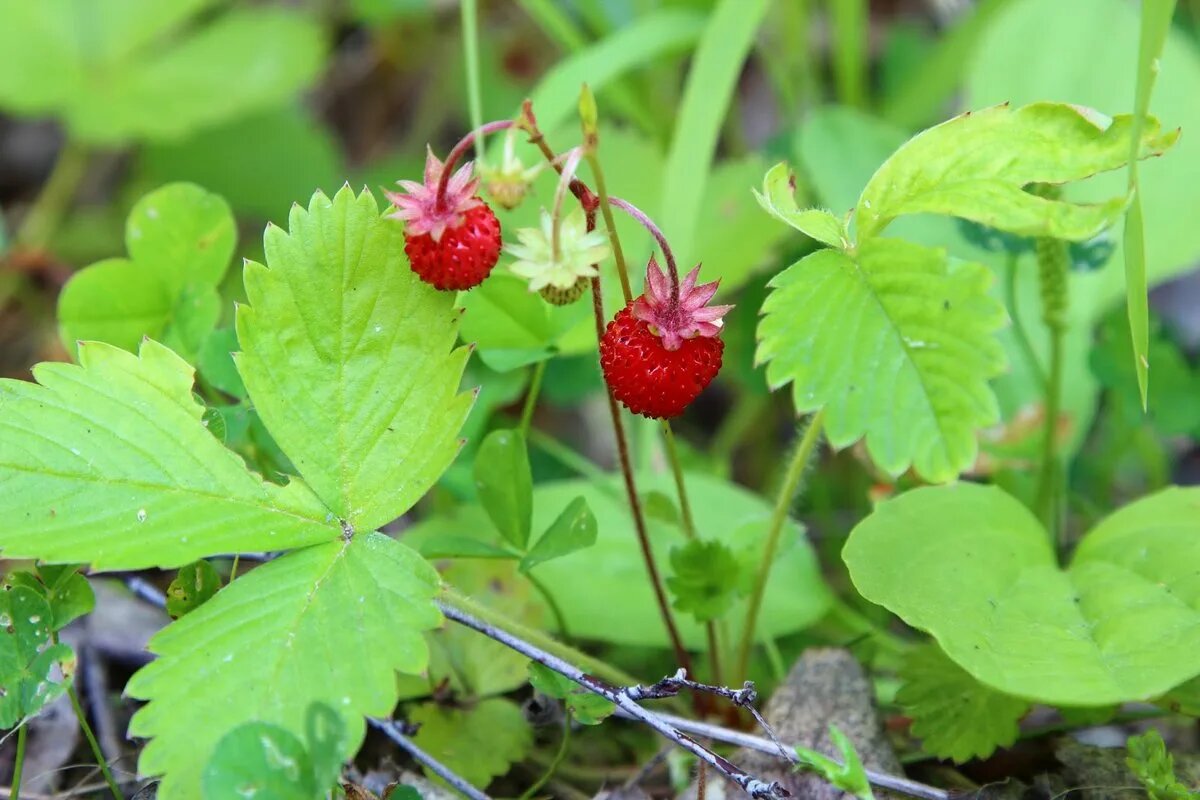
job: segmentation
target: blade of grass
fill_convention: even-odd
[[[983,34],[1000,14],[1014,0],[982,0],[963,16],[954,26],[943,32],[932,52],[894,94],[883,99],[881,114],[888,121],[908,129],[920,128],[941,117],[942,108],[961,85],[965,67]]]
[[[867,49],[869,17],[867,0],[829,0],[829,8],[833,50],[832,56],[834,79],[838,100],[841,104],[862,108],[866,102]]]
[[[768,0],[721,0],[707,22],[689,72],[667,161],[663,196],[667,201],[659,221],[683,264],[689,263],[701,203],[721,128],[742,68],[754,42],[755,35],[768,7]]]
[[[1143,0],[1141,8],[1141,22],[1131,150],[1129,166],[1129,189],[1132,195],[1132,203],[1126,215],[1124,234],[1124,245],[1127,310],[1134,353],[1135,367],[1143,410],[1147,406],[1149,329],[1148,292],[1145,259],[1145,235],[1138,177],[1138,145],[1153,88],[1159,69],[1159,63],[1174,13],[1177,0]]]

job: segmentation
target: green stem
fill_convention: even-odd
[[[530,572],[523,573],[530,583],[534,587],[550,609],[555,621],[559,634],[565,642],[570,643],[571,637],[565,618],[560,607],[547,586]]]
[[[449,584],[443,584],[442,598],[444,602],[470,614],[491,625],[528,642],[543,650],[578,666],[582,669],[610,683],[620,686],[632,686],[638,684],[638,680],[622,670],[574,648],[564,644],[543,632],[524,625],[487,606],[479,603],[465,595]]]
[[[23,722],[18,729],[16,749],[10,793],[11,800],[19,800],[22,777],[23,765],[25,755],[27,732],[27,726]]]
[[[793,456],[777,497],[755,582],[747,609],[738,650],[735,670],[733,674],[735,683],[744,679],[754,641],[759,613],[781,534],[788,517],[794,498],[800,487],[805,471],[817,448],[823,425],[824,409],[814,414]]]
[[[32,206],[25,216],[14,238],[14,245],[20,249],[44,249],[57,230],[62,218],[86,172],[88,157],[87,151],[78,143],[68,139],[63,146],[50,175]]]
[[[1033,347],[1027,330],[1021,318],[1017,290],[1018,258],[1016,254],[1009,253],[1006,260],[1006,279],[1005,283],[1006,297],[1012,321],[1013,332],[1022,355],[1026,362],[1031,372],[1044,392],[1047,386],[1047,380],[1046,375]]]
[[[528,800],[552,778],[565,758],[569,746],[571,735],[571,718],[568,712],[564,717],[563,732],[557,752],[541,777],[520,796],[519,800]]]
[[[125,800],[110,771],[103,753],[82,709],[73,685],[67,684],[67,690],[74,712],[96,760],[98,766],[115,800]]]
[[[534,368],[525,400],[519,425],[519,429],[523,436],[528,437],[530,433],[532,421],[548,362],[544,360],[537,363]]]
[[[689,541],[697,539],[696,528],[690,502],[688,496],[682,468],[673,431],[669,421],[662,420],[661,425],[666,445],[667,458],[672,470],[682,517],[684,535]]]
[[[240,554],[235,554],[232,563],[228,583],[232,583],[236,578],[240,560]]]
[[[461,0],[461,19],[470,121],[472,130],[476,130],[483,126],[483,118],[481,94],[478,43],[478,13],[477,0]],[[475,139],[476,156],[478,161],[483,161],[484,146],[480,136]]]
[[[627,264],[617,230],[603,171],[598,155],[599,139],[597,129],[584,123],[584,147],[585,155],[592,171],[601,214],[605,224],[613,254],[624,299],[627,305],[633,299]]]

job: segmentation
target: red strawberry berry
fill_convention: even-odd
[[[472,178],[472,164],[468,163],[449,177],[443,191],[441,182],[444,166],[429,150],[423,182],[398,181],[405,193],[384,192],[397,209],[390,216],[405,222],[405,250],[413,270],[422,280],[441,290],[466,290],[478,285],[487,277],[498,261],[502,246],[500,225],[493,212],[476,194],[478,181]]]
[[[647,417],[666,419],[680,415],[718,373],[722,363],[723,343],[719,337],[723,316],[732,306],[706,306],[717,289],[717,282],[696,286],[699,268],[692,269],[675,292],[653,258],[648,263],[645,293],[619,312],[606,329],[600,341],[600,360],[605,379],[615,398],[633,412]]]
[[[440,290],[465,290],[477,286],[486,278],[497,263],[502,247],[501,228],[496,216],[485,203],[471,209],[464,214],[462,223],[454,227],[446,227],[439,241],[435,241],[430,233],[415,235],[405,232],[405,250],[413,270],[422,280]]]

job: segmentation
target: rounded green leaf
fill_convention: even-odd
[[[1113,514],[1084,538],[1068,571],[1057,567],[1046,531],[1023,505],[997,488],[958,484],[912,491],[883,504],[852,531],[843,554],[856,588],[868,599],[885,606],[913,626],[931,632],[948,656],[981,682],[1010,695],[1055,705],[1094,706],[1153,698],[1200,673],[1195,656],[1200,643],[1200,499],[1200,490],[1171,489],[1137,502]]]
[[[237,727],[219,741],[202,775],[204,800],[220,800],[237,797],[252,797],[256,800],[320,800],[326,793],[315,784],[311,759],[301,740],[287,730],[276,725],[254,722]]]
[[[221,578],[209,562],[204,560],[199,560],[181,568],[168,587],[166,594],[166,611],[174,619],[181,617],[197,608],[216,594],[222,586]]]
[[[597,522],[584,497],[580,496],[572,500],[557,518],[550,525],[521,561],[520,568],[522,572],[526,572],[539,564],[566,556],[572,553],[589,548],[595,543],[597,536]]]
[[[50,644],[52,616],[50,606],[41,594],[29,586],[13,585],[0,590],[0,729],[13,728],[38,712],[47,704],[65,691],[66,683],[56,683],[50,679],[50,669],[57,664],[68,681],[74,670],[74,657],[70,648],[61,644]]]
[[[402,515],[431,487],[458,454],[458,435],[472,403],[472,394],[458,391],[469,350],[456,347],[458,317],[451,293],[440,292],[416,278],[403,253],[403,224],[382,215],[370,191],[356,195],[346,186],[332,199],[317,191],[307,208],[293,206],[287,231],[271,225],[265,235],[266,266],[248,261],[243,276],[250,305],[238,307],[236,330],[243,351],[235,359],[255,408],[278,444],[329,509],[356,530],[371,530]]]
[[[759,327],[758,361],[767,363],[767,381],[774,389],[792,382],[796,410],[799,415],[825,409],[825,433],[833,447],[843,448],[864,437],[874,463],[895,476],[912,466],[925,480],[950,481],[973,463],[978,449],[976,431],[998,420],[998,409],[988,381],[1004,368],[1004,353],[994,334],[1006,319],[1001,305],[987,294],[993,277],[983,265],[950,262],[945,252],[895,239],[873,239],[863,243],[854,255],[828,249],[815,252],[773,278]]]
[[[430,702],[410,710],[409,720],[421,726],[414,738],[416,744],[472,785],[486,787],[496,777],[506,774],[512,765],[525,757],[533,747],[532,730],[518,706],[509,699],[494,698],[461,708],[444,707]],[[442,780],[426,768],[427,775],[435,781]]]
[[[506,540],[517,548],[524,549],[529,539],[532,510],[532,479],[526,443],[520,431],[501,429],[488,434],[477,451],[474,463],[475,486],[481,503],[496,529]]]

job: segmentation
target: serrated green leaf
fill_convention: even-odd
[[[1029,183],[1061,184],[1124,166],[1131,153],[1132,119],[1127,115],[1108,120],[1087,109],[1056,103],[1036,103],[1017,109],[1002,105],[960,115],[911,139],[880,167],[862,192],[855,215],[859,241],[878,235],[896,217],[907,214],[930,213],[954,215],[1017,234],[1073,240],[1089,239],[1111,225],[1125,209],[1128,197],[1122,195],[1093,205],[1047,200],[1024,190]],[[1163,133],[1156,119],[1146,121],[1138,152],[1141,158],[1161,154],[1175,143],[1179,131]]]
[[[575,720],[584,725],[597,725],[615,712],[615,705],[605,698],[587,690],[564,676],[536,662],[529,662],[528,667],[529,681],[533,688],[551,697],[563,700],[568,711]]]
[[[488,433],[476,453],[473,470],[478,497],[496,529],[510,544],[523,550],[529,540],[532,510],[532,479],[526,442],[520,431],[501,429]]]
[[[66,684],[74,670],[74,656],[70,648],[62,644],[50,644],[52,616],[50,606],[41,594],[28,586],[15,585],[0,592],[0,729],[12,728],[39,712],[42,708],[66,690]],[[64,683],[57,683],[50,679],[50,670],[57,663],[65,676]]]
[[[200,424],[204,409],[192,396],[192,369],[166,347],[147,339],[137,356],[103,343],[88,343],[80,347],[80,366],[49,362],[33,368],[38,384],[0,380],[0,515],[9,521],[0,532],[0,545],[6,557],[90,563],[97,569],[131,569],[178,566],[214,554],[278,550],[338,539],[341,529],[301,481],[282,487],[264,483]]]
[[[800,415],[825,408],[825,433],[833,447],[843,448],[865,437],[868,452],[881,469],[896,476],[911,466],[927,481],[949,481],[972,464],[977,452],[976,430],[995,422],[999,413],[988,380],[1004,369],[1004,353],[994,334],[1006,319],[1001,305],[988,295],[992,274],[979,264],[949,262],[945,252],[894,239],[871,239],[861,245],[854,257],[832,249],[815,252],[773,278],[759,327],[758,362],[767,362],[767,381],[774,389],[791,382],[796,410]]]
[[[1194,655],[1200,644],[1200,547],[1200,490],[1172,488],[1131,504],[1108,517],[1082,539],[1068,570],[1059,569],[1047,533],[1023,504],[997,488],[966,483],[911,491],[883,504],[852,531],[842,556],[861,595],[890,609],[912,626],[931,632],[947,655],[979,681],[1011,696],[1062,706],[1098,706],[1157,697],[1200,672]]]
[[[166,594],[166,609],[168,614],[175,620],[194,610],[214,596],[222,585],[221,578],[209,562],[202,559],[182,567],[169,585]]]
[[[1007,747],[1015,742],[1019,734],[1018,721],[1031,707],[1027,701],[1004,694],[981,684],[943,653],[936,644],[926,644],[909,651],[899,672],[903,681],[895,699],[913,721],[911,732],[922,740],[922,749],[931,755],[961,763],[974,758],[987,758],[998,747]]]
[[[796,753],[800,763],[799,769],[806,768],[814,772],[836,787],[854,795],[862,800],[874,800],[874,795],[859,756],[852,743],[840,729],[831,725],[829,731],[830,739],[841,754],[842,764],[815,750],[802,747],[796,747]]]
[[[844,249],[849,247],[849,238],[843,223],[831,213],[823,209],[800,209],[795,199],[795,176],[786,162],[780,162],[769,170],[763,180],[762,192],[755,191],[755,196],[761,208],[777,219],[810,237],[833,248]]]
[[[73,137],[89,142],[110,145],[128,139],[163,139],[282,101],[307,85],[319,72],[324,48],[319,26],[304,15],[284,9],[236,9],[196,23],[194,17],[212,0],[160,3],[149,0],[103,0],[83,5],[67,0],[27,3],[20,0],[0,0],[0,17],[6,21],[0,32],[0,105],[26,115],[54,114],[63,118]]]
[[[236,226],[225,200],[191,183],[169,184],[143,197],[133,208],[126,223],[126,243],[129,259],[105,259],[75,274],[64,287],[58,301],[58,318],[63,341],[73,352],[76,340],[103,341],[133,351],[144,336],[161,340],[192,358],[219,317],[219,298],[215,289],[227,270],[236,241]]]
[[[165,776],[158,793],[166,800],[199,797],[200,776],[219,739],[242,723],[257,721],[279,725],[298,737],[306,734],[306,709],[316,701],[336,709],[348,731],[339,757],[350,758],[364,738],[364,715],[388,716],[397,700],[395,672],[418,673],[426,667],[428,652],[421,632],[437,625],[441,618],[431,600],[440,582],[435,571],[412,550],[383,535],[371,533],[289,553],[238,578],[200,608],[171,624],[151,640],[149,649],[159,657],[136,674],[126,688],[128,695],[151,701],[136,713],[130,727],[131,735],[151,738],[139,758],[139,773]],[[222,702],[193,703],[200,684],[206,694]]]
[[[356,195],[346,186],[332,200],[317,191],[307,209],[294,205],[287,232],[271,225],[265,234],[266,266],[248,261],[243,276],[250,305],[237,308],[237,335],[243,349],[236,361],[255,408],[271,434],[326,505],[356,530],[374,529],[402,515],[432,486],[459,452],[458,433],[471,406],[472,394],[457,392],[469,350],[455,347],[458,316],[450,293],[439,292],[416,278],[403,255],[403,225],[383,216],[369,191]]]
[[[741,567],[731,549],[719,540],[693,540],[682,546],[671,549],[670,560],[673,574],[665,579],[673,598],[673,606],[677,609],[691,614],[701,622],[717,619],[729,610],[736,599],[741,581]]]
[[[432,702],[421,705],[409,711],[409,721],[421,725],[413,741],[473,786],[486,787],[496,777],[506,774],[512,765],[525,757],[532,748],[532,730],[518,706],[507,699],[492,698],[464,708],[442,707]],[[432,780],[441,781],[434,773],[426,769],[427,776]]]
[[[585,498],[581,496],[574,498],[550,525],[521,561],[520,570],[526,573],[536,565],[557,559],[588,548],[595,544],[597,536],[597,522]]]
[[[1173,757],[1168,751],[1160,733],[1152,728],[1140,735],[1132,736],[1127,740],[1127,754],[1126,763],[1145,789],[1150,800],[1189,800],[1195,796],[1191,790],[1178,779],[1175,773]]]

